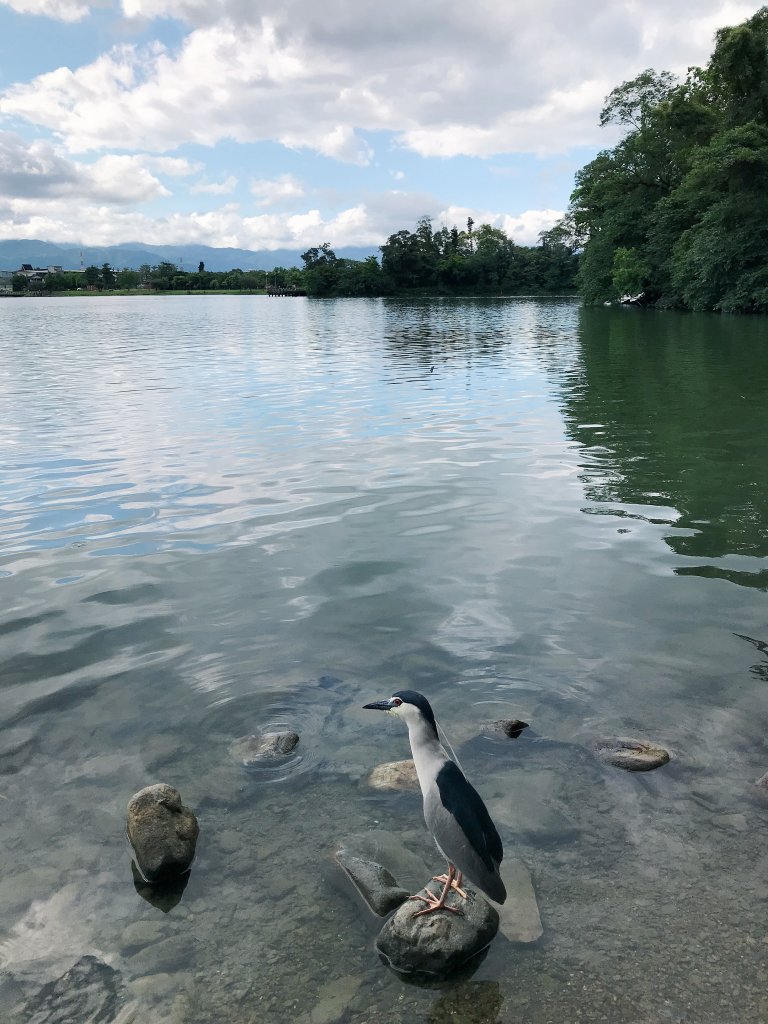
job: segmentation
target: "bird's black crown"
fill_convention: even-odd
[[[429,701],[419,692],[411,690],[402,690],[393,694],[394,697],[398,697],[401,701],[414,705],[420,710],[431,726],[437,737],[437,727],[435,717]]]

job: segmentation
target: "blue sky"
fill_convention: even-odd
[[[0,0],[0,238],[30,237],[94,245],[127,242],[227,245],[256,249],[297,248],[318,244],[374,246],[426,213],[438,224],[491,223],[508,231],[519,244],[529,244],[565,210],[576,170],[616,137],[598,126],[599,108],[610,89],[650,66],[683,74],[688,66],[707,61],[716,27],[748,18],[760,5],[710,0],[623,2],[556,0],[476,0],[471,6],[448,0],[375,0],[86,0]]]

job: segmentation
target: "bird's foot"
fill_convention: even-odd
[[[463,917],[463,910],[450,906],[444,902],[447,894],[445,889],[440,897],[436,897],[427,891],[425,895],[419,893],[409,897],[410,900],[420,900],[427,903],[427,907],[417,912],[414,917],[420,916],[442,909],[455,913]]]
[[[451,888],[461,897],[466,900],[469,898],[466,892],[461,887],[462,880],[460,875],[450,880]],[[432,880],[444,883],[448,883],[448,875],[444,873],[440,876],[433,876]]]

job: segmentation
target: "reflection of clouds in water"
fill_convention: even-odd
[[[102,932],[101,922],[110,915],[109,908],[115,896],[108,895],[113,876],[106,874],[91,876],[86,882],[66,884],[46,899],[34,900],[24,914],[9,930],[8,938],[0,944],[0,962],[5,966],[24,961],[45,958],[72,958],[91,953],[109,962],[114,958],[113,950],[94,948],[93,936]]]

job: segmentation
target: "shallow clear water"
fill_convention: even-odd
[[[0,965],[40,960],[56,974],[83,953],[95,953],[120,970],[144,1022],[569,1022],[755,1021],[768,1018],[768,827],[753,781],[768,768],[764,726],[768,707],[768,482],[768,333],[765,321],[581,308],[571,300],[273,301],[259,296],[20,300],[0,302],[0,851]],[[517,945],[499,936],[474,974],[439,986],[408,985],[379,962],[372,944],[380,923],[365,913],[331,861],[335,843],[355,835],[388,850],[401,881],[416,887],[439,862],[423,829],[418,795],[374,792],[365,781],[375,763],[408,757],[407,735],[398,723],[360,708],[404,686],[422,689],[500,825],[507,853],[531,870],[545,932],[537,944]],[[144,900],[134,886],[124,831],[125,804],[134,791],[156,780],[176,785],[201,821],[198,854],[187,888],[168,914]],[[611,734],[649,737],[672,750],[671,765],[646,776],[598,765],[589,751],[592,737]],[[279,771],[246,772],[229,755],[232,739],[269,725],[294,727],[302,741]],[[517,742],[478,737],[482,721],[518,717],[532,726]]]

